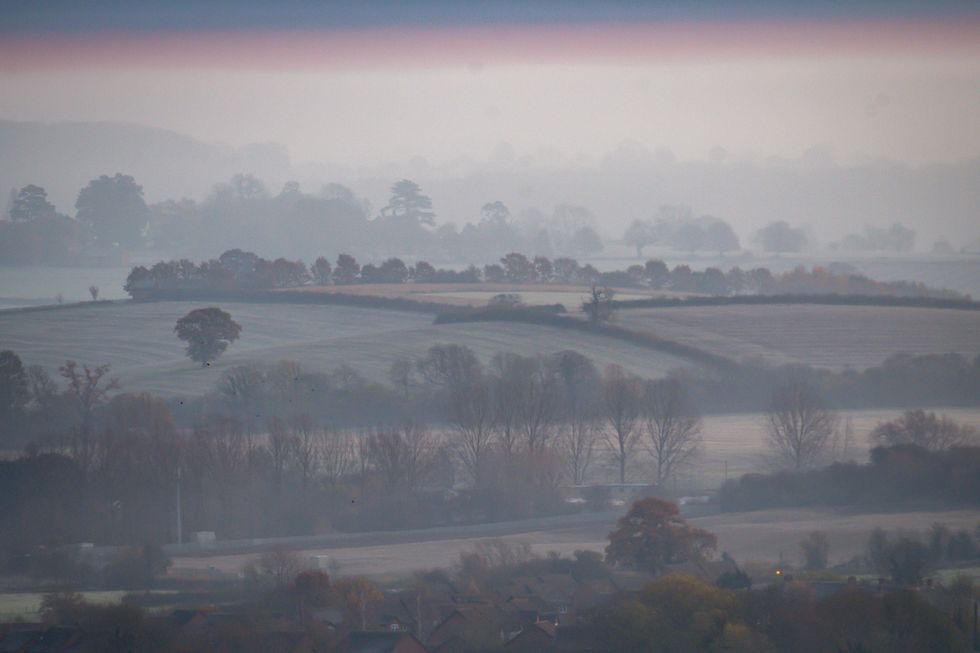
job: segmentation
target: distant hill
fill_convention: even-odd
[[[271,182],[282,179],[289,173],[290,162],[286,147],[274,144],[259,144],[236,148],[202,141],[168,130],[133,124],[102,122],[74,122],[54,123],[0,121],[0,192],[6,193],[29,183],[34,183],[45,187],[59,211],[73,215],[75,199],[80,188],[99,175],[120,172],[133,175],[143,186],[148,201],[203,195],[217,182],[226,180],[237,172],[251,172]]]

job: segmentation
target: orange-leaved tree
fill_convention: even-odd
[[[701,559],[716,546],[716,538],[712,533],[689,525],[680,515],[675,503],[651,497],[636,501],[624,517],[620,518],[617,529],[609,535],[609,544],[606,548],[606,559],[609,564],[659,574],[669,564]]]

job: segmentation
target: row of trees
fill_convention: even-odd
[[[0,259],[9,264],[76,264],[85,259],[91,260],[99,256],[109,262],[121,263],[121,252],[141,244],[150,211],[143,198],[143,190],[130,175],[116,174],[94,179],[79,192],[75,205],[76,212],[74,218],[58,213],[42,187],[31,184],[13,192],[9,204],[8,213],[9,221],[0,221]]]
[[[340,254],[334,263],[321,256],[308,266],[301,261],[263,259],[254,253],[236,249],[224,252],[219,258],[197,264],[187,259],[161,262],[149,267],[135,266],[128,276],[125,288],[130,294],[151,293],[155,290],[193,289],[198,290],[244,290],[297,287],[310,284],[327,285],[426,283],[567,284],[656,289],[722,296],[754,294],[836,294],[851,295],[956,298],[958,294],[911,282],[878,282],[850,271],[836,271],[821,267],[808,269],[801,267],[776,275],[766,268],[745,270],[735,266],[726,272],[712,266],[698,272],[683,264],[670,269],[662,260],[652,259],[642,265],[633,265],[624,270],[601,272],[589,264],[581,264],[570,256],[551,259],[545,256],[530,257],[514,251],[480,269],[473,265],[463,270],[441,269],[422,259],[411,266],[399,258],[389,258],[378,264],[361,264],[350,254]]]
[[[79,192],[73,217],[58,213],[42,187],[31,184],[12,192],[5,221],[0,221],[4,260],[13,263],[72,264],[80,254],[130,251],[144,247],[196,257],[233,237],[249,248],[262,247],[311,258],[315,252],[365,251],[418,256],[444,261],[493,259],[515,249],[529,248],[543,255],[592,256],[604,247],[595,229],[595,216],[583,207],[561,203],[549,215],[531,209],[519,224],[512,219],[510,209],[500,201],[490,201],[460,229],[450,222],[436,228],[432,201],[415,182],[403,179],[391,186],[389,202],[374,215],[369,203],[341,184],[327,184],[316,194],[304,193],[297,182],[287,182],[278,194],[271,193],[262,181],[244,173],[214,187],[205,200],[173,199],[147,205],[141,188],[130,175],[116,174],[95,179]]]
[[[863,233],[854,233],[846,235],[835,247],[842,250],[857,251],[878,251],[904,253],[911,251],[915,244],[916,235],[915,231],[898,223],[896,223],[887,228],[865,226]]]
[[[642,258],[644,248],[655,245],[668,247],[676,251],[693,254],[698,251],[715,251],[721,254],[739,250],[741,246],[738,236],[727,222],[715,217],[706,215],[696,218],[689,207],[664,205],[660,207],[657,216],[648,221],[638,220],[634,221],[628,226],[623,235],[623,242],[635,248],[637,258]]]
[[[636,220],[629,225],[623,235],[623,241],[635,248],[637,258],[642,258],[644,247],[657,245],[692,255],[699,251],[713,251],[721,255],[742,249],[739,237],[728,223],[716,217],[708,215],[696,217],[690,207],[665,205],[660,207],[656,216],[649,220]],[[764,251],[777,254],[801,252],[811,245],[811,239],[804,229],[792,226],[784,221],[775,221],[756,231],[752,238]],[[874,243],[905,237],[906,230],[897,225],[889,231],[876,230],[869,227],[866,232],[869,238],[874,237]],[[855,237],[847,237],[844,242],[854,246]]]
[[[866,464],[840,463],[799,473],[781,472],[768,475],[750,474],[726,484],[718,494],[722,507],[727,510],[738,511],[798,506],[841,506],[875,508],[915,505],[924,506],[963,506],[976,505],[980,492],[977,480],[980,476],[980,449],[975,444],[933,453],[913,444],[872,449],[870,462]]]

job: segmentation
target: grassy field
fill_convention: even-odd
[[[830,541],[829,557],[832,564],[845,561],[863,552],[868,535],[876,526],[891,531],[925,531],[933,522],[941,522],[954,529],[976,527],[979,518],[975,511],[955,511],[867,514],[853,514],[833,509],[786,509],[712,515],[689,520],[692,524],[715,533],[718,538],[718,552],[728,552],[741,562],[775,562],[782,559],[791,564],[800,564],[799,542],[814,530],[825,531]],[[470,551],[483,537],[470,537],[409,542],[347,547],[302,549],[304,555],[329,555],[336,564],[334,575],[366,575],[379,580],[392,580],[405,577],[418,570],[449,567],[456,563],[461,552]],[[534,554],[543,555],[553,550],[567,556],[578,550],[604,551],[608,533],[615,528],[616,516],[602,513],[570,525],[546,526],[528,522],[527,531],[493,538],[513,542],[528,542]],[[255,554],[174,557],[173,575],[212,569],[225,573],[237,573]]]
[[[526,305],[563,304],[570,313],[578,311],[582,302],[587,298],[590,288],[584,285],[488,283],[456,283],[430,284],[410,283],[406,284],[363,284],[334,286],[308,286],[288,289],[289,292],[334,293],[397,298],[459,306],[483,306],[496,295],[505,293],[518,295]],[[616,297],[620,299],[644,299],[654,297],[685,297],[695,293],[682,293],[665,290],[639,289],[617,289]]]
[[[559,304],[564,305],[567,311],[579,311],[581,305],[588,297],[588,289],[562,291],[536,290],[529,291],[514,290],[507,293],[519,296],[524,304],[533,306]],[[489,300],[500,293],[495,291],[471,290],[467,291],[456,291],[425,293],[417,296],[434,301],[461,300],[475,306],[485,305]],[[647,299],[653,295],[621,292],[616,294],[616,298],[622,300],[636,300]]]
[[[615,314],[616,323],[629,329],[647,332],[738,360],[756,359],[771,364],[802,363],[838,370],[848,368],[861,369],[879,364],[896,351],[917,354],[959,352],[971,357],[980,353],[980,312],[906,307],[788,305],[763,305],[759,306],[733,306],[624,309]]]
[[[39,612],[44,594],[31,592],[18,592],[16,593],[0,593],[0,622],[4,622],[17,620],[32,621],[38,621],[40,617]],[[100,604],[118,603],[127,593],[126,591],[90,591],[81,593],[87,601]]]
[[[470,346],[485,360],[500,350],[531,354],[573,349],[593,357],[597,364],[618,363],[635,373],[652,378],[688,364],[683,359],[603,336],[535,325],[508,323],[482,323],[433,325],[430,314],[341,306],[232,303],[221,304],[242,326],[242,335],[216,363],[204,370],[184,357],[182,347],[172,332],[175,321],[192,309],[207,305],[193,302],[162,302],[154,303],[81,306],[39,311],[0,312],[0,344],[17,352],[27,364],[40,364],[53,372],[68,358],[91,365],[109,363],[127,391],[145,390],[167,396],[205,393],[227,368],[246,363],[274,363],[285,359],[298,361],[311,371],[330,371],[346,363],[374,380],[383,380],[392,362],[400,357],[422,356],[432,344],[450,342]]]

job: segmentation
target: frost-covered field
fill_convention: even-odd
[[[632,330],[648,332],[738,360],[756,359],[771,364],[801,363],[838,370],[846,368],[861,369],[879,364],[896,352],[916,354],[959,352],[971,358],[980,353],[980,311],[902,307],[801,305],[725,306],[622,309],[615,317],[617,323]]]
[[[220,304],[242,325],[242,335],[215,364],[205,370],[188,360],[172,331],[175,321],[189,311],[209,304],[192,302],[157,302],[63,307],[54,309],[0,312],[0,341],[2,348],[15,350],[27,364],[40,364],[53,372],[68,358],[91,365],[108,363],[127,391],[148,391],[167,396],[197,394],[207,392],[224,371],[235,365],[293,360],[312,371],[329,371],[347,364],[373,380],[383,381],[392,362],[401,357],[420,357],[435,343],[455,343],[471,346],[484,361],[501,350],[529,355],[573,349],[594,358],[597,365],[616,363],[641,376],[656,377],[689,364],[683,359],[600,335],[527,324],[506,323],[432,324],[432,315],[408,312],[343,306],[237,303]]]

